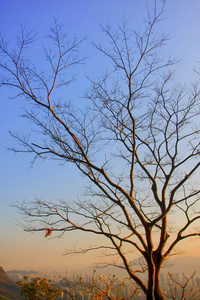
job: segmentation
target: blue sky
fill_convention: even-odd
[[[5,148],[13,146],[13,141],[9,134],[9,130],[14,131],[31,130],[19,116],[24,102],[20,99],[9,99],[10,96],[14,95],[12,90],[1,88],[0,93],[1,108],[0,113],[0,164],[1,168],[0,179],[0,232],[1,246],[0,251],[1,263],[5,270],[14,269],[39,269],[43,271],[57,270],[62,271],[76,267],[84,267],[96,259],[95,255],[78,258],[62,257],[63,250],[78,240],[80,244],[86,240],[85,236],[72,235],[59,240],[53,239],[49,240],[45,239],[43,234],[34,235],[25,233],[16,223],[15,219],[20,218],[16,211],[11,205],[14,201],[32,200],[36,198],[51,199],[59,198],[70,199],[76,198],[77,193],[81,192],[84,181],[79,175],[75,168],[66,166],[60,166],[53,161],[42,162],[38,161],[30,169],[30,157],[22,154],[15,156]],[[98,59],[95,51],[91,44],[92,41],[105,41],[98,24],[104,25],[108,23],[114,26],[126,19],[130,28],[138,30],[143,28],[146,11],[146,2],[150,8],[155,4],[153,0],[144,1],[140,0],[47,0],[31,0],[27,1],[17,0],[0,0],[0,30],[13,47],[16,41],[15,37],[19,34],[21,25],[28,29],[36,31],[38,40],[35,47],[41,47],[45,42],[45,37],[53,23],[53,17],[58,18],[65,26],[67,34],[70,39],[75,34],[80,38],[87,36],[88,40],[83,46],[83,54],[88,57],[84,65],[80,67],[79,77],[72,87],[70,96],[77,104],[84,90],[88,84],[84,76],[86,74],[94,76],[100,74],[106,66]],[[200,9],[200,1],[192,0],[167,0],[164,18],[157,31],[166,33],[170,38],[163,54],[170,54],[182,60],[177,67],[178,80],[189,83],[199,77],[193,72],[194,67],[199,68],[200,54],[200,37],[199,33],[200,25],[199,13]],[[40,52],[32,50],[33,60],[40,63],[41,57]],[[199,255],[192,246],[188,251],[188,255]]]

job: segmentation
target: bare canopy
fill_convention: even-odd
[[[200,94],[198,84],[194,84],[189,88],[174,83],[174,74],[169,70],[174,61],[170,59],[163,61],[158,54],[159,50],[166,42],[166,37],[156,34],[154,28],[160,20],[164,7],[159,11],[155,10],[149,13],[145,32],[141,35],[128,28],[126,22],[115,31],[110,26],[100,27],[110,42],[110,49],[95,43],[96,49],[112,62],[112,67],[96,80],[90,80],[92,86],[84,94],[86,104],[84,108],[74,107],[72,103],[63,101],[56,101],[54,95],[58,89],[69,85],[73,78],[68,76],[72,67],[82,62],[79,53],[80,40],[67,41],[62,27],[56,22],[49,35],[56,51],[45,49],[51,72],[38,72],[25,57],[25,51],[33,40],[32,34],[23,30],[15,51],[11,51],[2,37],[0,45],[1,56],[0,67],[4,71],[1,80],[1,85],[16,88],[19,97],[24,97],[29,104],[23,115],[37,128],[38,136],[25,137],[15,133],[10,133],[22,147],[12,149],[16,152],[26,152],[33,155],[33,160],[38,157],[42,159],[53,158],[76,165],[80,172],[86,176],[90,182],[84,197],[76,201],[71,205],[66,201],[51,203],[37,200],[34,204],[24,203],[18,208],[31,221],[24,227],[28,231],[40,231],[49,228],[53,233],[64,234],[70,231],[82,231],[106,237],[109,243],[79,250],[85,252],[95,249],[105,249],[111,254],[116,254],[121,258],[120,267],[125,269],[130,277],[139,285],[148,299],[164,299],[159,280],[161,266],[174,249],[177,244],[186,238],[199,237],[200,231],[197,227],[200,218],[199,209],[199,177],[197,176],[200,164],[200,126]],[[134,249],[147,263],[139,268],[131,265],[128,258]],[[176,224],[178,230],[172,235],[169,219],[172,210],[177,219],[181,216],[181,222]],[[140,275],[145,272],[149,273],[145,282]]]

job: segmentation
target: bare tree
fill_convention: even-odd
[[[184,273],[183,276],[183,281],[182,283],[178,281],[173,278],[172,274],[169,273],[169,290],[168,294],[166,291],[166,297],[170,299],[179,300],[188,299],[199,299],[200,294],[200,290],[193,285],[192,281],[195,275],[195,271],[190,277],[187,277]]]
[[[60,202],[51,203],[37,200],[34,204],[23,203],[18,208],[30,221],[24,230],[31,231],[41,231],[49,228],[53,233],[64,234],[70,231],[82,231],[105,237],[109,242],[103,245],[90,246],[86,249],[80,249],[80,253],[105,248],[109,257],[115,254],[121,259],[121,263],[115,265],[126,270],[128,274],[141,288],[148,299],[164,299],[159,280],[161,267],[163,263],[173,251],[178,243],[189,238],[199,237],[200,232],[196,225],[200,218],[198,205],[200,192],[198,179],[200,145],[199,140],[199,132],[200,97],[198,84],[194,84],[189,88],[174,83],[175,79],[169,67],[175,63],[170,59],[164,61],[159,57],[158,52],[168,39],[155,33],[155,27],[162,17],[164,5],[159,12],[155,7],[152,13],[148,13],[145,32],[140,34],[128,29],[126,22],[115,31],[109,26],[101,28],[110,42],[109,48],[96,44],[96,49],[105,56],[106,62],[110,60],[112,68],[96,80],[91,80],[91,88],[85,92],[86,107],[76,108],[69,102],[55,100],[54,93],[57,89],[67,87],[73,78],[65,79],[71,67],[82,62],[78,55],[81,42],[76,39],[71,43],[66,41],[60,25],[56,22],[49,36],[58,52],[45,50],[51,70],[48,74],[38,72],[25,57],[25,51],[33,39],[32,35],[23,30],[18,42],[18,49],[12,52],[2,37],[0,47],[2,58],[0,66],[5,72],[0,84],[18,89],[17,96],[26,98],[28,105],[23,115],[37,127],[37,136],[24,137],[14,133],[10,134],[23,146],[13,151],[31,153],[35,159],[55,158],[65,163],[73,163],[90,183],[84,197],[72,203]],[[144,258],[147,266],[136,267],[129,262],[130,254],[133,250]],[[172,233],[170,220],[171,212],[174,220],[180,218],[176,231]],[[147,272],[147,281],[140,275]]]
[[[69,277],[66,273],[66,277],[62,278],[61,283],[58,287],[65,294],[69,295],[70,299],[77,299],[79,296],[84,295],[84,299],[100,299],[111,300],[115,299],[122,300],[124,299],[129,300],[133,299],[138,293],[138,286],[130,279],[121,280],[116,276],[111,274],[106,277],[101,274],[97,274],[95,269],[91,277],[85,277],[81,275],[73,275],[73,277]],[[129,288],[132,291],[130,296]]]

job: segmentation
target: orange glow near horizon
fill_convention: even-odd
[[[9,132],[25,132],[28,136],[32,128],[32,124],[25,125],[23,118],[19,117],[22,113],[21,109],[24,105],[22,99],[18,97],[19,102],[14,98],[15,94],[13,90],[2,87],[1,92],[2,103],[0,113],[1,140],[0,155],[1,172],[0,177],[0,239],[1,245],[0,249],[1,265],[5,271],[16,269],[23,270],[36,270],[44,272],[50,272],[54,270],[63,273],[80,271],[100,261],[100,252],[90,252],[84,255],[64,256],[65,249],[75,246],[84,248],[91,244],[95,245],[96,241],[104,243],[105,239],[86,234],[69,232],[62,237],[57,239],[53,231],[51,233],[51,224],[46,230],[32,234],[23,231],[16,221],[23,221],[21,215],[12,207],[13,203],[38,199],[45,199],[52,202],[56,199],[63,199],[67,201],[73,201],[80,195],[85,182],[73,165],[60,165],[56,161],[47,160],[43,163],[37,159],[33,167],[29,169],[31,157],[24,153],[15,156],[6,148],[12,148],[14,142]],[[26,1],[5,1],[0,1],[0,27],[3,36],[10,40],[11,50],[16,48],[16,37],[19,33],[22,25],[30,30],[35,29],[37,33],[35,44],[43,47],[43,39],[47,34],[53,22],[52,15],[59,19],[60,23],[66,25],[66,33],[71,39],[76,33],[80,37],[88,36],[89,42],[87,46],[83,45],[83,54],[88,58],[80,71],[80,75],[72,85],[69,95],[58,95],[79,105],[82,100],[82,93],[86,88],[85,74],[90,77],[102,75],[98,71],[103,69],[102,61],[92,60],[94,53],[90,42],[94,40],[98,42],[103,42],[99,24],[111,24],[115,25],[126,19],[129,27],[140,31],[145,16],[146,2],[150,5],[154,5],[155,0],[141,1],[126,0],[126,6],[124,0],[112,1],[103,0],[99,1],[60,1],[60,5],[55,1],[49,1],[45,0],[36,2],[32,0]],[[199,78],[193,67],[199,70],[200,52],[200,39],[199,35],[200,21],[199,15],[200,9],[200,1],[179,0],[175,1],[170,0],[166,2],[165,16],[158,29],[170,36],[166,50],[162,50],[166,57],[170,53],[183,60],[177,66],[178,81],[189,84]],[[200,238],[190,240],[186,239],[178,244],[177,253],[182,253],[186,256],[200,257]],[[42,68],[47,62],[42,60],[40,51],[36,52],[30,47],[32,58]],[[130,257],[131,261],[139,257],[134,251]],[[181,222],[180,218],[176,219]]]

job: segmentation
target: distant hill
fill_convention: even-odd
[[[23,299],[20,295],[20,287],[14,282],[10,279],[2,267],[0,267],[0,300],[19,300]]]
[[[171,259],[170,259],[165,262],[165,266],[162,268],[161,273],[168,273],[166,272],[174,273],[178,273],[182,274],[183,273],[186,275],[192,275],[192,273],[196,271],[196,275],[200,278],[200,257],[184,256],[178,256]],[[127,276],[127,272],[123,270],[115,267],[97,268],[94,266],[95,267],[91,267],[82,269],[77,269],[73,272],[76,274],[81,274],[85,273],[91,275],[93,274],[93,270],[96,269],[97,273],[103,273],[104,275],[113,274],[122,278]],[[7,271],[6,277],[10,276],[12,278],[16,275],[21,275],[22,277],[25,275],[33,275],[41,277],[45,277],[48,278],[47,274],[41,272],[32,270],[31,271],[13,270],[9,270],[11,271]],[[136,259],[132,261],[132,265],[139,266],[139,259]],[[55,272],[58,276],[59,279],[59,273]],[[69,275],[73,275],[72,271]]]
[[[166,269],[166,272],[177,273],[191,274],[194,272],[200,276],[200,257],[186,256],[180,257],[178,256],[171,259],[166,262],[166,268],[163,268],[163,272]]]
[[[9,274],[18,275],[16,274],[21,274],[22,276],[29,275],[29,274],[36,275],[41,277],[45,277],[47,275],[43,272],[31,270],[29,271],[21,270],[10,270],[6,272],[9,277],[11,275]]]
[[[168,260],[165,263],[165,264],[161,270],[161,273],[169,273],[167,272],[174,273],[178,273],[182,274],[183,273],[186,275],[192,275],[196,270],[196,274],[199,278],[200,276],[200,257],[186,256],[178,256]],[[92,274],[94,269],[96,269],[98,273],[103,273],[104,275],[113,274],[122,278],[127,276],[127,272],[125,270],[118,268],[110,266],[109,267],[103,268],[98,268],[92,267],[84,269],[78,269],[73,273],[79,274],[83,273]],[[136,266],[138,269],[140,259],[136,259],[131,262],[131,264]]]

